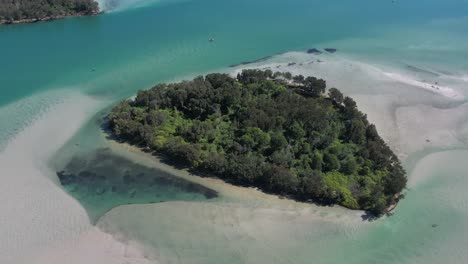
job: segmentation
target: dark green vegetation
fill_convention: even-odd
[[[0,0],[0,23],[31,22],[59,18],[68,16],[89,15],[97,14],[99,11],[98,3],[93,0]]]
[[[93,221],[97,220],[104,214],[111,209],[120,205],[131,204],[135,204],[156,203],[170,201],[200,201],[217,197],[217,192],[198,184],[193,183],[169,174],[163,171],[153,168],[146,167],[114,154],[110,150],[104,149],[100,149],[83,157],[75,156],[66,166],[62,171],[56,173],[65,189],[81,203],[87,210],[88,214]]]
[[[293,76],[289,73],[274,73],[270,71],[246,70],[234,78],[224,74],[212,74],[176,84],[159,84],[147,91],[140,91],[135,99],[121,102],[109,113],[109,125],[114,135],[120,139],[155,151],[191,168],[213,174],[231,183],[259,187],[265,191],[302,200],[310,200],[324,204],[340,204],[348,208],[368,210],[376,215],[384,213],[387,207],[395,202],[396,196],[406,185],[405,173],[397,157],[380,137],[374,125],[369,124],[365,115],[357,109],[355,101],[334,88],[329,89],[326,96],[326,81],[311,77]]]

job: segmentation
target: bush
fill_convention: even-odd
[[[313,199],[318,202],[335,203],[354,209],[364,209],[379,214],[393,202],[395,194],[400,193],[406,185],[405,173],[399,160],[377,133],[376,128],[367,121],[366,115],[360,112],[355,101],[333,88],[329,90],[328,97],[324,96],[326,81],[311,77],[291,76],[287,73],[278,73],[273,75],[271,71],[245,70],[235,78],[222,74],[212,74],[189,81],[166,85],[160,84],[147,91],[139,92],[134,101],[122,101],[108,115],[110,128],[115,136],[130,143],[148,146],[155,151],[168,155],[175,161],[188,166],[206,171],[235,184],[259,187],[267,191],[306,200]],[[297,83],[292,87],[287,87],[283,78],[291,78]]]

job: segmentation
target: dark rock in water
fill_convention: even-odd
[[[433,224],[432,227],[434,228],[438,227],[438,224]]]
[[[292,62],[287,64],[289,65],[287,66],[292,66],[297,64],[293,62]]]
[[[325,48],[324,50],[330,53],[334,53],[337,52],[337,49],[333,48]]]
[[[309,54],[314,54],[318,55],[323,53],[319,50],[315,48],[310,48],[312,49],[308,49],[307,52]]]

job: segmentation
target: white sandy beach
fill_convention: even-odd
[[[96,0],[104,14],[39,23],[0,27],[0,140],[0,264],[343,264],[468,264],[468,0],[362,1],[288,1],[114,0]],[[355,100],[359,108],[376,127],[380,135],[400,159],[407,172],[408,188],[391,216],[371,220],[365,212],[334,206],[330,207],[295,201],[262,192],[258,189],[230,185],[219,179],[197,176],[164,163],[139,148],[109,140],[101,127],[110,105],[161,82],[176,82],[212,72],[236,73],[246,68],[269,69],[325,79],[329,88],[335,87]],[[267,59],[232,67],[227,65],[255,60],[262,57]],[[304,51],[314,48],[322,54],[308,54]],[[373,178],[358,184],[374,186]],[[63,173],[60,182],[56,171]],[[353,193],[360,188],[349,186]]]
[[[12,139],[0,154],[0,162],[2,181],[0,188],[0,208],[2,215],[0,222],[0,252],[0,263],[30,264],[37,263],[122,263],[134,259],[141,261],[136,263],[144,263],[137,250],[132,250],[130,246],[114,240],[108,235],[91,226],[85,211],[80,204],[67,194],[57,185],[55,172],[49,169],[47,165],[48,160],[80,127],[91,116],[98,110],[99,102],[85,96],[70,91],[68,96],[63,96],[61,102],[53,105]]]
[[[399,229],[407,230],[409,226],[431,225],[424,222],[432,217],[431,210],[426,204],[431,198],[432,190],[417,193],[409,198],[412,209],[407,209],[406,201],[397,207],[395,217],[380,220],[375,223],[362,222],[362,212],[346,210],[338,207],[326,208],[285,200],[250,189],[232,186],[219,180],[194,177],[180,171],[174,173],[219,191],[223,198],[221,202],[211,203],[171,202],[159,204],[121,206],[110,211],[98,222],[98,226],[109,232],[140,241],[151,248],[151,253],[163,262],[186,263],[206,263],[210,260],[223,258],[228,261],[241,259],[247,263],[305,263],[319,252],[322,257],[327,256],[322,263],[377,263],[382,255],[393,252],[391,259],[407,259],[419,264],[428,258],[439,259],[433,253],[424,258],[399,254],[399,245],[405,241],[421,238],[414,250],[427,250],[433,238],[409,231],[397,236]],[[435,92],[407,76],[394,78],[375,66],[340,58],[321,56],[320,61],[302,53],[287,53],[258,64],[243,67],[290,71],[295,74],[311,75],[325,78],[331,86],[335,86],[356,99],[361,110],[368,114],[369,120],[377,125],[378,130],[402,159],[412,158],[417,161],[427,153],[460,145],[467,134],[465,117],[468,112],[468,105],[451,106],[443,103],[452,102],[455,90],[459,100],[463,93],[455,88]],[[170,166],[158,163],[150,155],[139,152],[136,148],[110,142],[114,152],[146,165],[171,170]],[[411,188],[421,188],[433,179],[418,166],[414,174],[409,175]],[[443,188],[444,193],[440,197],[445,199],[432,202],[441,206],[436,209],[442,211],[446,204],[455,202],[461,192],[457,189],[456,193],[449,193]],[[368,258],[361,258],[352,254],[353,250],[369,249],[367,243],[372,243],[376,253]],[[432,171],[438,164],[438,157],[428,159]],[[464,253],[445,246],[444,251],[453,250],[458,254],[451,259],[455,261]],[[382,236],[394,240],[390,248],[381,240]],[[347,253],[333,254],[335,248],[347,248]],[[458,237],[445,243],[456,246]],[[355,246],[337,240],[356,242]],[[467,213],[466,207],[460,206],[460,212]],[[426,216],[422,218],[415,218],[419,214]],[[422,166],[427,166],[425,158]]]
[[[439,86],[439,90],[432,85],[418,80],[419,76],[412,76],[410,71],[406,72],[363,62],[349,59],[338,54],[331,54],[311,55],[299,52],[291,52],[276,56],[267,61],[244,66],[250,68],[270,69],[274,71],[288,71],[306,76],[315,76],[327,80],[328,87],[336,87],[356,100],[359,107],[377,127],[381,135],[398,155],[404,160],[412,153],[429,149],[446,148],[460,143],[460,138],[464,138],[465,132],[461,127],[467,122],[463,118],[468,109],[467,104],[454,107],[442,107],[452,100],[456,101],[463,100],[465,91],[460,87]],[[234,74],[241,71],[241,67],[233,69]],[[434,102],[441,105],[441,107],[433,106]]]
[[[248,263],[283,262],[301,262],[316,250],[327,251],[341,245],[342,238],[356,240],[380,225],[380,221],[373,223],[362,222],[360,211],[350,211],[339,207],[327,208],[285,200],[255,190],[228,185],[219,180],[195,177],[157,162],[151,156],[141,153],[135,148],[109,142],[113,151],[145,165],[158,167],[216,190],[222,194],[222,201],[211,203],[172,202],[157,204],[121,206],[112,210],[92,227],[84,209],[80,204],[61,189],[53,171],[46,165],[56,152],[102,107],[100,102],[83,95],[67,91],[54,103],[43,109],[38,117],[24,125],[24,130],[11,139],[0,154],[0,163],[5,184],[0,185],[0,199],[9,202],[0,204],[0,209],[6,217],[0,219],[1,251],[9,253],[0,255],[0,263],[50,264],[127,263],[143,264],[170,261],[177,263],[205,263],[209,260],[224,258],[242,258]],[[251,67],[275,69],[325,78],[331,86],[336,86],[355,99],[360,108],[377,127],[382,135],[401,158],[405,159],[419,152],[447,149],[468,139],[468,123],[464,117],[468,111],[468,105],[449,106],[443,104],[462,97],[462,91],[450,87],[435,92],[405,74],[390,75],[375,66],[334,56],[315,57],[298,53],[288,53]],[[410,187],[417,188],[431,179],[419,166],[417,172],[410,177]],[[258,252],[274,252],[264,256]],[[458,207],[463,211],[466,207],[462,204]],[[442,107],[434,107],[434,101]],[[288,67],[289,62],[297,63]]]
[[[449,98],[460,100],[464,99],[464,96],[451,87],[444,86],[440,86],[437,84],[432,84],[421,81],[416,80],[411,78],[412,77],[405,76],[401,74],[384,72],[383,74],[387,76],[389,78],[395,81],[401,82],[416,87],[420,87],[420,88],[428,90],[432,92],[437,93]]]
[[[456,100],[463,100],[465,97],[460,88],[456,87],[450,87],[443,84],[430,83],[422,80],[419,80],[417,76],[411,76],[409,72],[403,73],[399,70],[363,62],[349,59],[347,57],[334,54],[311,55],[300,52],[289,52],[274,57],[265,62],[255,63],[239,67],[233,72],[237,73],[243,68],[253,68],[270,69],[273,71],[289,71],[296,74],[301,74],[305,76],[312,75],[326,79],[330,84],[341,83],[340,81],[351,82],[344,86],[339,86],[343,89],[350,89],[346,86],[353,86],[357,80],[362,82],[362,78],[368,78],[368,81],[363,85],[370,85],[376,80],[380,81],[379,86],[375,88],[380,90],[380,86],[385,86],[389,83],[398,83],[406,87],[406,89],[415,88],[423,89],[448,98]],[[451,77],[465,82],[468,80],[464,77],[455,77]]]

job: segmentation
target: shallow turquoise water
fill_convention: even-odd
[[[0,106],[27,96],[32,93],[52,89],[70,87],[93,93],[107,94],[111,92],[119,97],[130,94],[136,90],[150,85],[154,82],[219,68],[234,63],[292,50],[302,50],[325,43],[355,38],[369,38],[373,40],[379,39],[379,30],[391,27],[398,29],[416,27],[432,21],[462,18],[468,10],[468,2],[460,0],[438,1],[402,1],[395,4],[390,1],[319,1],[299,0],[287,1],[236,1],[194,0],[157,3],[146,7],[107,13],[101,16],[86,18],[73,18],[47,23],[0,27],[0,55],[2,62],[0,80],[3,90]],[[351,52],[364,49],[363,54],[377,54],[394,58],[392,50],[403,47],[399,40],[410,42],[414,39],[405,34],[386,39],[388,43],[347,48],[344,42],[338,48]],[[460,33],[468,32],[467,23],[443,27]],[[451,55],[453,61],[462,61],[461,57]],[[217,39],[213,44],[206,41],[212,36]]]
[[[299,0],[287,1],[227,1],[207,0],[167,1],[149,1],[147,6],[133,8],[122,1],[121,8],[96,17],[72,18],[53,22],[0,27],[0,84],[2,91],[0,107],[42,92],[66,88],[113,100],[129,96],[139,89],[149,87],[156,82],[176,79],[225,67],[229,65],[287,51],[330,46],[338,48],[343,53],[387,64],[398,64],[416,62],[423,64],[440,65],[440,70],[460,74],[460,70],[467,71],[468,20],[466,16],[468,2],[463,0],[433,1],[402,1],[395,4],[390,1],[317,1]],[[49,105],[50,95],[40,100],[36,99],[0,112],[0,123],[10,123],[0,127],[0,148],[35,115]],[[207,42],[210,37],[216,37],[214,43]]]
[[[92,222],[94,223],[107,212],[112,209],[121,205],[132,204],[158,203],[172,201],[205,201],[216,198],[218,196],[216,192],[208,188],[173,176],[160,170],[146,167],[114,154],[109,149],[98,149],[94,154],[83,157],[74,156],[62,171],[57,172],[58,177],[63,187],[85,207]]]
[[[304,51],[309,48],[338,47],[338,53],[361,60],[408,70],[406,65],[414,65],[457,77],[468,76],[468,0],[431,0],[385,1],[365,0],[361,1],[273,0],[193,0],[187,1],[140,2],[143,7],[136,8],[123,4],[102,16],[74,18],[46,23],[0,27],[0,149],[37,116],[72,90],[81,92],[103,101],[102,108],[160,81],[169,81],[224,68],[230,65],[288,51]],[[284,229],[284,243],[275,242],[263,229],[263,221],[257,227],[259,231],[244,230],[228,221],[256,222],[255,207],[250,204],[240,208],[212,208],[204,203],[204,196],[176,187],[161,196],[166,200],[197,200],[203,207],[200,212],[196,205],[176,204],[174,208],[162,209],[161,224],[153,227],[154,232],[127,233],[155,247],[168,263],[219,263],[219,258],[226,256],[230,263],[272,263],[305,263],[314,257],[321,263],[439,263],[463,263],[460,245],[466,244],[467,202],[463,190],[466,180],[461,176],[467,168],[456,169],[446,163],[453,158],[449,155],[434,167],[431,179],[413,187],[393,217],[370,224],[364,228],[329,224],[320,225],[322,233],[303,226],[300,218],[292,227],[285,224],[285,216],[280,214],[260,215]],[[146,190],[142,196],[114,196],[98,201],[93,195],[83,196],[89,190],[98,195],[102,190],[72,189],[80,192],[74,196],[96,217],[118,204],[152,202],[153,197],[144,196],[154,190]],[[76,149],[86,154],[99,147],[99,117],[94,117],[63,150]],[[424,153],[410,153],[411,169],[425,155],[441,149],[436,148]],[[437,101],[444,108],[456,107],[461,102]],[[121,223],[111,218],[117,227],[142,219],[127,219]],[[462,138],[452,149],[467,148]],[[466,153],[453,153],[453,157],[465,157]],[[202,240],[209,233],[214,240]],[[467,119],[468,113],[464,112],[460,120]],[[181,215],[185,217],[174,222],[174,218]],[[208,41],[209,37],[215,37],[213,44]],[[184,233],[190,233],[192,238],[185,238]],[[209,251],[218,244],[217,251]]]

